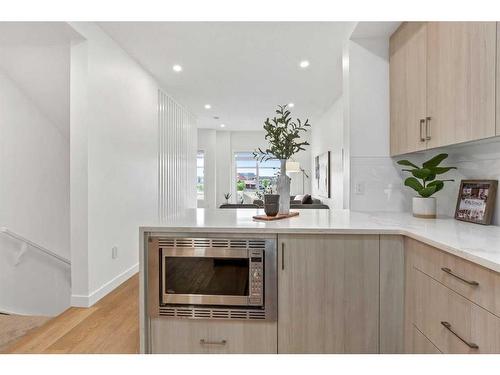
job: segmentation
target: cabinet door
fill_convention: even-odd
[[[378,353],[379,337],[379,237],[375,235],[358,236],[354,235],[284,235],[279,237],[280,251],[278,277],[278,353]]]
[[[390,100],[391,156],[426,149],[425,129],[426,107],[426,44],[427,38],[425,22],[406,22],[391,36],[390,43]]]
[[[496,87],[496,108],[497,114],[500,114],[500,22],[497,22],[497,57],[496,78],[497,82]],[[500,115],[496,115],[496,135],[500,135]]]
[[[155,354],[197,354],[210,353],[233,354],[277,353],[277,331],[276,322],[258,321],[238,321],[185,319],[169,318],[160,317],[151,319],[151,352]]]
[[[496,22],[430,22],[427,26],[427,113],[430,118],[428,125],[428,147],[436,147],[490,137],[495,135],[495,81],[496,59]]]

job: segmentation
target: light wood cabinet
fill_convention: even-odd
[[[427,30],[427,114],[430,119],[428,125],[428,147],[437,147],[495,136],[495,86],[496,64],[496,22],[428,22]]]
[[[390,41],[391,137],[391,155],[395,155],[491,137],[495,135],[496,89],[495,83],[496,77],[497,26],[495,22],[439,22],[417,23],[408,22],[403,24],[392,36]]]
[[[497,22],[497,56],[496,79],[497,81],[496,88],[496,135],[500,135],[500,22]]]
[[[403,24],[392,36],[390,40],[390,111],[391,133],[390,146],[392,155],[402,154],[425,149],[427,145],[425,134],[426,102],[426,66],[427,24],[423,22],[409,22]]]
[[[278,235],[279,255],[278,266],[278,353],[377,353],[379,349],[379,235]]]
[[[431,341],[421,332],[414,326],[412,326],[413,330],[412,340],[413,340],[412,344],[413,348],[413,354],[442,354],[437,347],[433,345]]]
[[[495,310],[498,295],[495,288],[495,281],[499,275],[474,264],[406,237],[405,242],[406,281],[405,290],[405,353],[419,353],[433,349],[421,338],[421,334],[442,353],[500,353],[500,318],[487,309]],[[453,274],[443,271],[442,268],[451,269]],[[477,286],[469,285],[474,281],[478,281]]]
[[[277,322],[228,321],[158,318],[153,318],[151,322],[151,341],[152,353],[185,354],[201,354],[205,353],[216,354],[236,354],[277,353]]]

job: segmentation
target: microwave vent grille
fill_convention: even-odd
[[[168,306],[160,306],[159,311],[159,316],[180,318],[201,319],[221,319],[244,320],[263,320],[266,318],[264,310],[229,309],[211,308],[184,307]]]
[[[162,237],[158,239],[160,247],[185,248],[225,248],[264,249],[266,244],[266,240],[254,239],[235,239],[213,238],[174,238]]]

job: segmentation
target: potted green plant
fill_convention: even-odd
[[[310,125],[307,118],[303,124],[300,119],[292,120],[291,114],[286,105],[279,105],[276,111],[276,116],[271,119],[267,118],[263,127],[266,133],[265,138],[269,143],[269,147],[264,150],[259,148],[252,153],[257,160],[264,161],[274,159],[279,159],[281,172],[277,179],[277,193],[279,196],[279,214],[288,214],[290,207],[290,179],[286,174],[286,161],[292,156],[305,148],[310,143],[301,140],[300,133],[305,132]]]
[[[447,158],[449,154],[441,153],[423,163],[420,167],[407,160],[401,160],[396,163],[406,167],[411,167],[411,169],[403,169],[403,171],[413,174],[405,180],[404,185],[409,187],[417,192],[419,196],[413,197],[412,206],[413,216],[423,218],[436,218],[436,199],[433,195],[444,188],[445,182],[455,181],[451,179],[441,180],[435,178],[457,167],[445,167],[439,166],[443,160]]]

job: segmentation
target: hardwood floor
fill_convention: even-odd
[[[3,353],[113,353],[139,353],[138,287],[139,280],[136,274],[93,306],[89,308],[70,308],[60,315],[22,337],[7,348]]]

